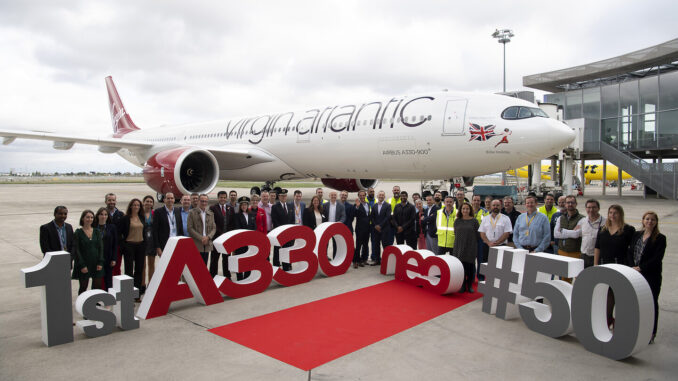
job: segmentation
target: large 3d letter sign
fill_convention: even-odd
[[[290,286],[310,281],[315,275],[319,267],[326,276],[342,275],[349,268],[353,258],[353,238],[344,223],[332,222],[320,224],[314,231],[304,226],[287,225],[276,228],[267,235],[257,231],[243,230],[229,231],[213,241],[216,250],[223,254],[230,254],[227,258],[230,272],[251,272],[244,280],[234,281],[219,275],[212,279],[195,246],[190,238],[173,237],[168,241],[153,278],[150,283],[137,313],[139,317],[146,319],[166,315],[172,302],[193,297],[199,304],[209,305],[223,302],[222,295],[238,298],[260,293],[267,289],[273,280],[282,285]],[[280,248],[281,262],[291,264],[292,270],[286,271],[272,265],[268,260],[271,246],[281,246],[294,241],[293,246]],[[327,244],[333,237],[337,243],[337,252],[335,258],[330,261],[327,256]],[[244,253],[234,254],[240,248],[246,248]],[[187,283],[180,282],[182,275]]]
[[[396,279],[412,284],[442,295],[459,291],[463,283],[464,278],[463,265],[456,257],[446,255],[442,256],[437,256],[429,250],[412,250],[408,245],[393,245],[385,248],[382,257],[380,272],[384,275],[395,274]]]
[[[43,259],[38,265],[22,270],[26,287],[44,286],[42,290],[41,307],[42,337],[44,343],[48,346],[52,346],[72,342],[74,338],[72,324],[73,319],[71,305],[71,280],[70,271],[71,255],[66,251],[47,253]],[[111,333],[115,324],[124,331],[139,328],[139,321],[134,316],[134,299],[138,294],[138,290],[133,287],[133,280],[130,276],[113,276],[113,287],[106,292],[102,290],[90,290],[79,295],[76,301],[76,311],[91,320],[82,320],[75,323],[88,337],[97,337]],[[112,312],[98,307],[99,302],[105,306],[114,306]]]
[[[250,272],[249,276],[239,281],[233,281],[217,274],[213,280],[191,238],[183,237],[172,237],[168,241],[137,313],[143,319],[166,315],[172,302],[192,298],[199,304],[209,305],[223,302],[222,294],[234,298],[242,297],[262,292],[274,281],[282,285],[290,286],[311,281],[319,269],[327,276],[343,275],[351,265],[354,253],[352,235],[344,224],[336,222],[320,224],[314,231],[304,226],[287,225],[276,228],[267,235],[257,231],[241,230],[231,231],[217,238],[213,243],[221,254],[228,254],[229,269],[234,272]],[[66,252],[54,252],[46,254],[40,264],[23,270],[26,287],[44,286],[41,299],[42,335],[45,345],[52,346],[73,341],[71,298],[70,254]],[[75,304],[76,311],[89,319],[76,322],[77,327],[90,337],[96,337],[112,333],[114,324],[124,330],[139,328],[139,321],[134,315],[134,300],[140,293],[133,285],[133,279],[127,276],[115,276],[113,280],[113,287],[106,292],[102,290],[90,290],[79,295]],[[272,266],[268,260],[271,246],[287,246],[280,248],[280,258],[283,263],[291,265],[291,270],[286,271],[281,268]],[[327,246],[333,238],[338,246],[335,257],[331,261],[327,255]],[[240,248],[246,248],[244,253],[234,254]],[[111,312],[100,306],[114,306]]]
[[[575,332],[577,338],[586,349],[597,354],[617,360],[631,356],[647,346],[652,333],[654,314],[652,294],[647,282],[641,274],[629,267],[615,264],[583,268],[583,260],[543,253],[529,254],[525,251],[504,246],[491,248],[487,263],[481,265],[480,273],[487,279],[479,284],[479,291],[484,294],[483,311],[504,319],[516,316],[516,308],[527,327],[536,332],[555,338]],[[608,288],[613,290],[615,297],[615,331],[608,329],[606,315],[606,301]],[[561,277],[576,278],[573,285],[561,280],[550,280],[551,274]],[[536,302],[537,298],[544,298],[544,303]]]

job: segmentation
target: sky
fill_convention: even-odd
[[[0,3],[0,129],[36,130],[87,136],[103,136],[112,133],[104,78],[111,74],[129,114],[140,128],[204,121],[377,98],[408,93],[444,90],[495,92],[502,90],[502,46],[490,35],[498,28],[511,28],[516,35],[506,47],[507,90],[524,90],[522,76],[585,64],[638,50],[676,38],[675,17],[678,12],[678,1],[504,1],[293,1],[117,1],[111,2],[44,0],[29,1],[5,0]],[[21,140],[0,148],[0,172],[141,171],[116,155],[99,153],[95,147],[79,145],[68,151],[53,150],[50,143]]]

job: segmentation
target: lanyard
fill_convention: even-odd
[[[533,220],[536,216],[536,212],[535,211],[535,215],[531,217],[528,221],[528,215],[526,212],[526,216],[525,218],[528,229],[530,225]]]

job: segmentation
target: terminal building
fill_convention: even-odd
[[[553,93],[545,95],[544,101],[562,107],[564,121],[584,126],[582,150],[579,154],[583,169],[585,160],[604,160],[612,163],[645,184],[646,194],[656,194],[669,199],[678,199],[678,163],[662,160],[678,158],[678,38],[664,43],[620,56],[575,67],[523,77],[523,86]]]

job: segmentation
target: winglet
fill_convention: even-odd
[[[139,129],[132,120],[128,113],[127,113],[121,100],[111,76],[105,77],[109,100],[109,108],[111,115],[113,131],[114,131],[113,137],[121,137],[128,133]]]

